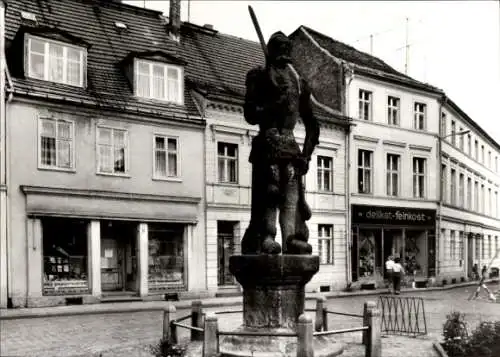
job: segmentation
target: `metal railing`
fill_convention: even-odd
[[[303,351],[309,351],[307,357],[313,357],[314,353],[312,345],[314,337],[333,335],[356,332],[363,332],[363,341],[366,357],[381,357],[381,351],[380,326],[381,328],[380,312],[374,302],[365,302],[363,315],[331,311],[324,307],[325,297],[318,297],[316,301],[316,309],[306,309],[305,312],[315,312],[315,320],[314,327],[312,318],[303,314],[299,317],[296,332],[287,332],[229,331],[219,330],[217,315],[244,312],[240,310],[222,311],[207,314],[203,312],[201,301],[193,301],[192,305],[191,314],[175,319],[173,318],[176,312],[175,306],[170,305],[164,310],[163,331],[163,338],[174,344],[178,344],[177,331],[178,327],[190,330],[191,334],[191,341],[203,341],[202,357],[212,357],[218,355],[220,351],[219,336],[236,336],[259,337],[265,336],[297,338],[297,357],[303,357]],[[333,330],[328,330],[328,314],[354,317],[363,319],[363,326]],[[182,322],[191,318],[191,325]]]
[[[394,334],[416,336],[427,334],[427,330],[426,317],[423,298],[417,297],[383,296],[379,296],[378,306],[381,311],[381,331],[387,334]]]

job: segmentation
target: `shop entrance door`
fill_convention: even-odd
[[[124,261],[123,257],[124,253],[124,249],[119,244],[118,240],[114,239],[105,238],[101,240],[101,277],[102,291],[115,291],[124,290]]]
[[[469,277],[473,277],[473,263],[474,265],[473,256],[474,255],[473,244],[474,240],[472,235],[468,235],[467,242],[467,276]]]
[[[234,285],[234,279],[233,275],[229,272],[229,260],[230,256],[235,254],[234,243],[235,239],[234,234],[234,229],[235,225],[233,222],[221,221],[217,221],[217,234],[218,268],[218,286],[230,285]]]

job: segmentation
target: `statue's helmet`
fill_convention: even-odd
[[[292,43],[288,37],[282,32],[278,31],[271,36],[269,40],[267,45],[269,58],[271,62],[279,64],[285,64],[291,62],[291,57]]]

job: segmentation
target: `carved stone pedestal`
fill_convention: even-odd
[[[230,261],[230,271],[243,288],[243,326],[237,329],[238,332],[255,332],[272,334],[283,332],[288,333],[296,331],[298,317],[304,312],[305,298],[304,288],[319,268],[319,257],[307,255],[246,255],[242,256],[231,256]],[[260,356],[265,357],[280,356],[297,356],[297,337],[261,336],[220,336],[220,348],[221,356]],[[315,337],[314,342],[314,357],[336,356],[342,353],[342,346],[327,337]]]

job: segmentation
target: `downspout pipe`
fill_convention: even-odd
[[[345,195],[346,229],[345,239],[346,241],[346,282],[347,286],[350,286],[352,282],[352,271],[351,273],[352,265],[351,259],[352,241],[351,216],[350,201],[351,194],[350,189],[350,171],[351,167],[350,163],[351,157],[351,137],[352,129],[350,123],[346,129],[345,136]],[[344,109],[343,111],[345,116],[349,118],[349,90],[351,83],[354,78],[354,70],[344,63],[343,66],[343,72],[344,74],[343,79],[345,84],[344,89]]]
[[[436,231],[436,235],[438,238],[436,244],[436,276],[440,275],[440,265],[441,261],[440,257],[441,253],[441,243],[442,209],[444,198],[442,184],[441,186],[443,172],[442,171],[442,156],[443,158],[442,143],[443,137],[446,133],[441,133],[441,120],[443,112],[443,106],[447,103],[447,99],[446,95],[442,95],[439,101],[439,121],[438,142],[437,140],[438,150],[436,151],[437,159],[437,176],[439,191],[438,218]]]

